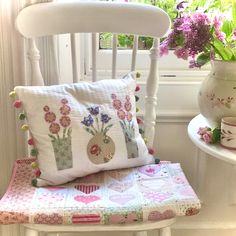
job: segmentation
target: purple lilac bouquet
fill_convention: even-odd
[[[217,59],[227,61],[236,61],[236,4],[233,5],[232,10],[232,19],[228,20],[222,15],[211,15],[204,12],[197,11],[193,13],[186,13],[186,1],[182,1],[177,5],[177,9],[179,12],[178,17],[174,21],[172,30],[167,37],[161,44],[160,53],[162,55],[168,54],[168,49],[174,49],[174,54],[179,58],[186,60],[190,60],[190,68],[203,66],[212,59]]]

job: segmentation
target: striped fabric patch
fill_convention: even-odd
[[[100,215],[90,214],[86,215],[73,215],[72,217],[72,221],[74,224],[85,223],[100,223],[101,218]]]
[[[86,184],[78,184],[80,185],[75,185],[74,188],[86,194],[89,194],[99,189],[100,187],[97,185],[92,184],[86,185],[88,184],[84,185]]]

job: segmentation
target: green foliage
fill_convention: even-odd
[[[225,21],[223,28],[223,32],[226,33],[227,37],[230,37],[227,32],[232,32],[232,28],[236,26],[236,0],[197,0],[199,1],[193,0],[185,0],[189,2],[188,11],[193,12],[200,8],[206,11],[211,12],[217,11],[219,12],[232,11],[232,15],[233,19],[232,21]],[[159,7],[167,12],[173,22],[178,15],[179,14],[176,8],[177,0],[129,0],[129,2],[135,2],[148,4],[153,5]],[[120,34],[118,37],[118,47],[126,49],[127,48],[131,48],[133,45],[133,36],[131,35]],[[149,37],[139,37],[139,49],[150,49],[152,45],[153,39]],[[112,41],[112,33],[100,33],[100,40]],[[233,57],[235,52],[225,52],[225,54],[229,54]],[[109,47],[104,47],[100,46],[100,48],[105,49],[109,49]],[[205,59],[203,54],[199,60]],[[219,46],[217,41],[215,46]],[[184,40],[180,38],[179,41]],[[155,23],[154,25],[153,27],[155,27]],[[104,0],[107,1],[109,0]],[[117,0],[112,0],[115,1]],[[228,56],[230,55],[225,55]]]
[[[212,143],[216,143],[220,141],[221,135],[221,129],[219,128],[215,128],[214,130],[213,128],[212,135]]]

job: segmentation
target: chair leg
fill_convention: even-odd
[[[169,227],[164,227],[166,228],[161,228],[159,232],[160,232],[160,236],[171,236],[171,228]]]
[[[39,232],[38,231],[26,228],[25,229],[25,236],[39,236]]]

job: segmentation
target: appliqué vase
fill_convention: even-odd
[[[88,144],[87,149],[88,156],[91,162],[92,162],[95,164],[101,164],[109,162],[113,157],[115,152],[115,145],[113,141],[109,136],[105,135],[102,133],[96,133],[90,140]]]
[[[57,169],[60,170],[68,169],[73,167],[72,153],[71,146],[71,136],[67,136],[69,137],[60,138],[51,141],[52,143],[53,148],[56,161]]]
[[[215,60],[211,62],[212,67],[210,72],[206,79],[202,83],[201,88],[200,88],[198,97],[198,101],[200,112],[207,120],[212,128],[216,127],[220,127],[222,117],[231,116],[236,116],[236,61],[223,61]]]

